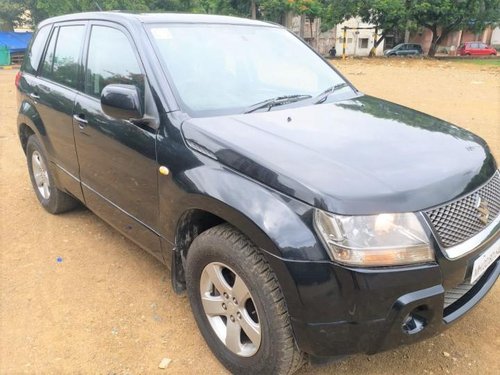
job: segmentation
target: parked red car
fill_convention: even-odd
[[[497,55],[497,51],[493,48],[481,42],[468,42],[461,44],[457,51],[460,56],[483,55]]]

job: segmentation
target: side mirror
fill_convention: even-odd
[[[119,119],[125,120],[140,119],[143,117],[143,112],[137,87],[133,85],[115,84],[110,84],[105,86],[101,94],[101,105],[103,112],[109,116]]]

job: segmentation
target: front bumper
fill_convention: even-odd
[[[495,261],[469,290],[445,308],[445,295],[459,285],[469,280],[473,263],[485,251],[500,241],[500,234],[498,231],[495,236],[461,258],[453,261],[442,257],[438,257],[438,263],[398,269],[390,268],[381,270],[351,269],[329,262],[316,263],[310,262],[285,262],[289,272],[296,283],[303,315],[298,319],[291,314],[292,324],[297,342],[301,350],[318,357],[338,356],[359,353],[371,354],[418,341],[431,337],[449,327],[452,323],[465,314],[481,300],[493,286],[500,273],[500,258]],[[298,306],[290,306],[289,310],[296,310]]]

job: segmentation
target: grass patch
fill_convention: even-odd
[[[459,59],[453,60],[451,59],[447,61],[452,62],[466,63],[484,66],[491,66],[500,67],[500,59],[488,58],[490,59],[483,59],[468,58],[464,59]]]

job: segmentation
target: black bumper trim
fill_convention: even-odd
[[[446,324],[450,324],[464,315],[482,299],[494,285],[500,274],[500,260],[497,260],[485,273],[481,278],[465,295],[456,302],[445,309],[443,320]]]

